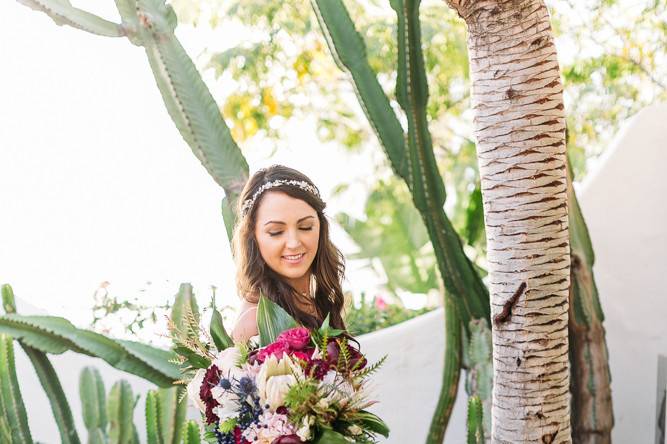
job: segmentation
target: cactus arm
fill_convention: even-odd
[[[174,353],[130,341],[116,341],[94,332],[76,328],[68,321],[62,318],[50,316],[23,316],[14,314],[0,315],[0,333],[10,334],[30,346],[46,353],[60,353],[69,350],[95,357],[101,358],[117,369],[131,373],[164,387],[171,386],[174,381],[178,380],[181,376],[178,366],[168,362],[175,357]]]
[[[33,443],[28,424],[25,406],[21,394],[16,374],[13,346],[13,337],[4,334],[0,334],[0,399],[2,403],[2,410],[11,434],[11,443],[16,444],[29,444]]]
[[[159,406],[159,422],[164,444],[179,444],[186,415],[187,409],[187,402],[182,400],[185,389],[182,387],[174,387],[167,389],[160,389],[157,393],[157,398]]]
[[[133,414],[135,403],[131,387],[128,382],[124,380],[120,380],[113,385],[107,400],[107,407],[109,422],[109,444],[130,444],[133,440]]]
[[[443,442],[446,429],[457,395],[460,375],[461,361],[461,335],[462,327],[455,301],[452,297],[445,295],[445,355],[442,385],[439,397],[426,440],[427,444],[439,444]]]
[[[164,444],[160,434],[159,419],[159,407],[157,391],[151,390],[146,393],[145,410],[147,444]]]
[[[68,25],[98,35],[110,37],[121,37],[126,34],[122,26],[80,9],[72,6],[68,0],[18,0],[18,2],[33,9],[43,12],[53,19],[56,24],[61,25]]]
[[[182,440],[183,444],[201,444],[201,434],[199,426],[195,421],[191,420],[187,422],[187,423],[183,431],[183,435]]]
[[[367,59],[365,44],[361,35],[357,32],[346,8],[341,0],[310,0],[332,55],[339,68],[350,76],[361,106],[373,130],[385,149],[394,170],[399,177],[407,180],[408,174],[404,143],[404,133],[401,125],[391,107],[389,101]]]
[[[356,30],[344,5],[341,0],[312,0],[311,2],[334,59],[351,77],[361,105],[371,125],[375,130],[395,172],[405,180],[413,196],[413,200],[425,223],[436,254],[439,269],[447,291],[456,299],[466,330],[470,319],[476,318],[489,320],[490,309],[488,292],[472,264],[464,254],[460,240],[443,209],[445,195],[443,182],[438,172],[428,132],[424,106],[428,96],[421,51],[414,48],[419,42],[418,5],[411,5],[411,15],[404,15],[402,6],[398,8],[400,24],[410,27],[409,32],[403,29],[399,43],[399,58],[412,63],[409,68],[399,64],[400,84],[397,91],[405,96],[401,99],[407,108],[406,113],[410,121],[408,143],[401,127],[366,58],[363,40]],[[422,73],[415,81],[413,73]],[[414,119],[414,112],[421,113],[419,118]],[[408,89],[407,81],[412,82]]]
[[[222,186],[232,205],[236,200],[248,177],[248,165],[222,117],[219,108],[198,72],[194,64],[174,34],[175,16],[171,7],[158,0],[138,0],[137,7],[141,25],[140,36],[160,91],[170,116],[195,155],[217,183]]]
[[[50,403],[59,431],[61,438],[61,442],[65,444],[78,444],[80,441],[78,437],[70,407],[57,374],[45,353],[29,346],[21,342],[22,348],[30,360],[34,368],[42,386],[46,393]],[[2,304],[6,313],[16,313],[15,299],[13,291],[10,285],[6,284],[1,287],[2,299]],[[0,437],[7,434],[0,431]],[[0,441],[5,442],[10,439]]]
[[[396,89],[398,102],[406,113],[408,124],[409,175],[408,182],[415,205],[421,213],[433,244],[442,277],[447,291],[456,299],[461,318],[466,330],[471,319],[490,319],[490,309],[488,292],[472,265],[463,252],[461,241],[443,210],[446,195],[443,181],[438,170],[428,126],[426,111],[428,96],[428,89],[421,47],[421,34],[419,18],[419,0],[391,0],[391,6],[396,11],[398,22],[398,69]]]
[[[471,396],[468,403],[467,418],[467,444],[484,444],[485,440],[484,438],[483,421],[483,407],[482,402],[478,396]]]
[[[45,353],[24,344],[21,344],[24,351],[29,358],[34,368],[42,386],[48,398],[60,433],[61,443],[66,444],[79,444],[80,442],[74,423],[74,421],[69,404],[59,379],[55,370]]]
[[[610,384],[611,378],[605,329],[603,325],[604,315],[601,306],[593,272],[595,258],[588,230],[572,184],[572,168],[568,163],[568,192],[570,247],[572,256],[569,319],[569,334],[571,369],[572,421],[573,440],[577,442],[593,442],[599,439],[611,441],[611,431],[614,424],[613,407]]]
[[[96,368],[88,366],[81,371],[79,378],[79,393],[81,404],[84,423],[88,432],[89,442],[100,441],[95,437],[99,435],[103,443],[107,424],[106,397],[103,380],[99,372]]]

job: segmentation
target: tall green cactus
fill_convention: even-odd
[[[122,20],[122,24],[116,24],[74,7],[66,0],[21,0],[26,4],[49,15],[56,23],[68,25],[95,34],[113,37],[127,37],[133,44],[144,47],[157,85],[169,114],[184,139],[211,176],[225,191],[223,202],[223,216],[227,232],[230,239],[235,220],[235,212],[228,210],[233,208],[248,177],[248,164],[237,144],[233,139],[216,103],[192,61],[174,34],[177,19],[172,7],[163,0],[116,0],[116,5]]]
[[[0,333],[0,407],[0,415],[3,419],[1,428],[4,435],[10,435],[10,444],[29,444],[33,443],[28,423],[26,411],[21,394],[16,374],[13,346],[13,338],[8,335]]]
[[[413,196],[413,200],[423,219],[429,233],[445,288],[446,297],[455,301],[460,321],[449,319],[445,323],[447,343],[442,387],[428,437],[430,443],[442,442],[458,386],[459,371],[449,371],[451,363],[461,364],[460,345],[450,341],[460,340],[459,328],[468,328],[470,321],[477,318],[490,323],[490,309],[488,291],[465,253],[459,238],[443,209],[446,197],[443,180],[436,165],[426,114],[428,91],[421,50],[419,16],[419,1],[403,0],[392,0],[391,5],[398,17],[398,59],[397,98],[408,119],[408,130],[405,134],[366,57],[366,49],[363,39],[356,29],[342,0],[310,0],[330,50],[339,67],[350,75],[361,106],[385,151],[394,171],[406,182]]]
[[[30,360],[35,370],[39,380],[48,398],[59,430],[61,441],[64,444],[78,444],[80,441],[75,426],[70,407],[57,374],[47,356],[44,352],[32,347],[21,341],[19,342],[22,348]],[[15,300],[13,291],[10,285],[5,284],[1,288],[3,309],[7,313],[16,313]]]
[[[573,440],[580,443],[611,442],[611,432],[614,422],[611,392],[611,375],[608,360],[608,351],[605,337],[606,333],[603,325],[604,317],[593,272],[595,258],[589,233],[573,185],[572,169],[568,158],[568,189],[569,223],[571,258],[571,277],[569,323],[569,335],[571,370],[572,416],[571,414]]]
[[[81,371],[79,388],[84,422],[88,431],[88,444],[110,444],[139,442],[136,426],[133,422],[133,414],[138,398],[134,396],[130,385],[124,380],[116,381],[108,395],[105,394],[104,383],[97,369],[93,367],[86,367]],[[185,389],[181,386],[147,391],[145,404],[146,438],[147,444],[180,444],[186,416],[187,403],[182,400]]]

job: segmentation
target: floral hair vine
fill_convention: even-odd
[[[257,199],[266,191],[272,188],[285,185],[295,186],[310,193],[319,198],[321,197],[317,188],[305,181],[278,179],[276,180],[267,182],[260,187],[252,196],[252,197],[245,200],[241,208],[241,215],[244,216],[248,214],[253,207]]]

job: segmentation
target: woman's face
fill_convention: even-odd
[[[265,192],[260,202],[256,215],[255,236],[262,258],[271,269],[283,277],[292,287],[301,292],[307,291],[310,276],[309,271],[318,249],[320,227],[317,212],[305,201],[291,197],[282,192],[276,191]]]

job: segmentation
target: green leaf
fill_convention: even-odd
[[[257,312],[257,324],[260,337],[260,346],[263,347],[275,341],[279,334],[286,330],[298,326],[297,322],[282,308],[277,304],[273,302],[263,295],[260,295]]]
[[[350,441],[347,440],[344,435],[330,429],[324,429],[319,435],[313,442],[313,444],[350,444]]]
[[[173,305],[170,318],[177,329],[177,338],[174,338],[174,344],[177,345],[179,341],[183,342],[191,338],[197,338],[199,334],[199,330],[200,312],[193,291],[192,285],[188,283],[181,283]]]
[[[75,426],[74,421],[70,407],[57,374],[46,354],[29,346],[22,344],[23,349],[30,360],[34,368],[42,386],[49,400],[54,417],[58,426],[59,431],[62,444],[78,444],[80,441]]]
[[[359,418],[363,424],[364,428],[370,431],[380,434],[385,437],[388,437],[390,431],[388,427],[385,422],[376,415],[370,412],[362,410],[357,415],[356,413],[355,418]]]
[[[225,349],[234,345],[232,338],[229,336],[224,327],[221,314],[217,309],[214,309],[212,315],[210,325],[210,333],[213,340],[217,349],[221,351]]]
[[[26,411],[21,394],[16,374],[13,345],[13,341],[12,337],[5,334],[0,334],[0,407],[1,405],[0,413],[4,418],[11,434],[11,444],[29,444],[33,443],[28,423]]]
[[[465,230],[466,240],[469,245],[474,245],[477,240],[484,232],[484,215],[481,188],[479,181],[470,196],[467,208],[466,207]]]

